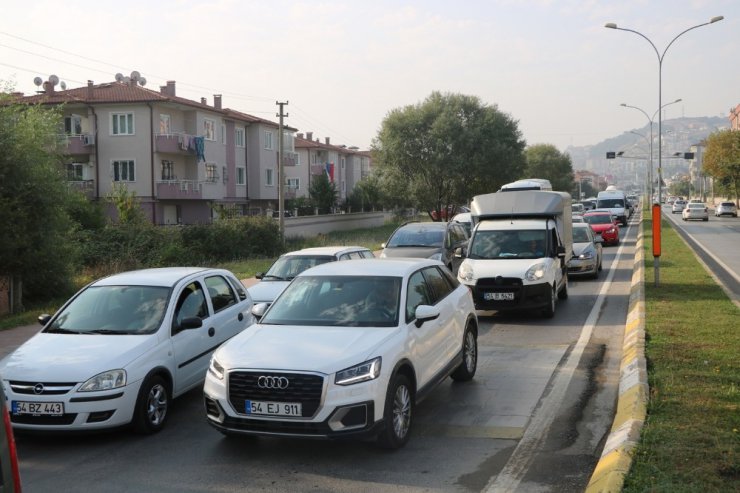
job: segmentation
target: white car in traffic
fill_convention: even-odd
[[[407,442],[418,402],[448,376],[458,381],[470,380],[476,372],[478,322],[469,289],[458,282],[441,262],[428,259],[395,258],[326,263],[300,273],[267,310],[259,321],[225,344],[214,353],[204,387],[205,408],[208,422],[223,433],[313,438],[376,437],[383,448],[399,448]],[[257,315],[265,305],[255,305]]]
[[[246,290],[230,271],[191,267],[138,270],[117,274],[95,281],[78,292],[54,316],[44,315],[38,318],[44,328],[0,362],[2,384],[10,405],[10,417],[14,428],[41,431],[76,430],[94,430],[132,424],[137,431],[144,433],[157,432],[165,425],[171,400],[193,388],[202,385],[212,353],[218,346],[253,323],[252,302]]]

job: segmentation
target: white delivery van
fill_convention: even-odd
[[[597,209],[609,209],[613,216],[617,217],[622,226],[626,226],[628,218],[631,214],[631,209],[628,204],[626,195],[623,191],[617,190],[608,190],[597,193]]]
[[[541,191],[521,191],[516,193],[491,193],[474,197],[471,206],[471,214],[475,225],[469,242],[467,254],[458,271],[458,280],[469,287],[473,294],[476,309],[501,311],[516,310],[541,310],[546,317],[553,317],[557,298],[566,299],[568,295],[567,286],[567,262],[572,256],[572,225],[571,196],[563,192]]]

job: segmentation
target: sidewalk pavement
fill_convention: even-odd
[[[0,359],[9,354],[42,329],[41,325],[37,323],[30,325],[17,327],[0,331]],[[242,279],[241,282],[247,288],[260,281],[253,277],[252,278]]]

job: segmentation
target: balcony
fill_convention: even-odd
[[[66,135],[67,144],[66,155],[90,155],[93,151],[95,142],[93,134],[83,134],[79,135]]]
[[[284,151],[282,158],[284,167],[285,166],[296,166],[298,162],[298,153],[294,152],[287,151],[285,153]]]
[[[325,174],[326,170],[325,169],[325,165],[323,164],[317,164],[315,165],[311,165],[311,169],[310,170],[312,175],[318,175]]]
[[[202,185],[199,181],[193,180],[166,180],[156,182],[157,194],[157,198],[161,200],[170,200],[174,199],[181,200],[203,200]]]
[[[70,188],[78,191],[84,195],[88,199],[93,199],[95,196],[95,180],[71,180],[67,182]]]
[[[177,133],[175,134],[155,134],[155,151],[161,153],[165,153],[185,155],[195,155],[196,153],[192,140],[195,136],[182,133]]]

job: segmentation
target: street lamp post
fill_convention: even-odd
[[[652,118],[641,108],[624,103],[620,103],[622,107],[635,109],[641,112],[648,119],[650,127],[649,158],[649,166],[648,170],[649,172],[648,203],[652,203],[653,197],[653,139],[654,141],[653,130],[654,120],[657,114],[662,111],[662,109],[668,106],[682,101],[682,99],[680,98],[661,106],[653,115]]]
[[[616,23],[609,23],[605,24],[606,28],[625,31],[633,33],[643,38],[651,45],[655,52],[658,59],[659,70],[658,73],[658,162],[658,205],[662,204],[662,119],[660,111],[662,104],[662,64],[667,51],[670,47],[679,37],[688,32],[697,28],[723,20],[724,16],[714,16],[707,22],[696,25],[686,29],[677,35],[670,41],[661,54],[653,42],[645,35],[635,30],[631,29],[618,27]],[[655,285],[659,287],[659,257],[655,257]],[[657,226],[658,235],[660,232],[660,223]]]

